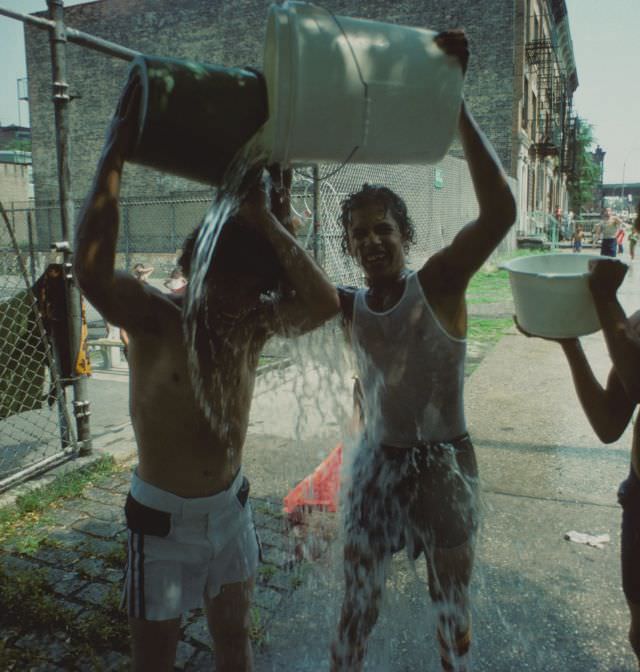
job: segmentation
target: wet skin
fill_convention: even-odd
[[[184,338],[180,297],[169,299],[163,296],[152,299],[156,307],[156,315],[146,329],[130,333],[130,410],[139,450],[138,474],[144,480],[183,497],[207,496],[225,489],[240,468],[259,353],[268,337],[267,325],[262,323],[259,311],[248,311],[258,304],[258,300],[240,302],[236,293],[235,301],[224,302],[218,307],[213,300],[209,305],[219,344],[216,349],[212,387],[225,394],[208,395],[213,421],[208,420],[194,394]],[[243,307],[250,314],[241,317]]]

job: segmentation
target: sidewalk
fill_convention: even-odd
[[[556,344],[523,337],[514,330],[484,357],[467,381],[466,408],[470,432],[476,445],[483,486],[483,520],[474,577],[474,669],[478,672],[630,672],[637,669],[626,641],[628,619],[619,576],[619,511],[614,494],[628,470],[631,432],[607,447],[594,436],[577,401],[563,354]],[[267,560],[260,570],[253,617],[257,672],[320,672],[327,669],[329,644],[336,625],[342,589],[338,520],[323,521],[335,530],[334,543],[315,561],[292,564],[292,543],[280,514],[281,497],[322,460],[340,438],[350,404],[350,369],[330,351],[323,354],[332,373],[294,366],[258,380],[246,450],[245,470],[252,484],[252,504]],[[57,543],[41,548],[33,558],[17,557],[4,547],[3,568],[45,568],[56,587],[60,605],[74,610],[80,619],[95,604],[119,591],[121,552],[124,530],[122,506],[128,486],[128,471],[89,489],[84,497],[66,502],[48,536]],[[372,636],[366,670],[380,672],[438,670],[433,617],[428,605],[424,565],[411,566],[401,554],[394,560],[382,617]],[[70,664],[64,637],[36,638],[27,629],[0,632],[6,648],[34,647],[42,653],[42,670],[126,670],[127,654],[114,651],[94,663]],[[95,448],[115,455],[131,468],[135,449],[130,425],[105,412],[122,406],[125,380],[103,380],[110,392],[103,395],[105,410],[94,409],[100,429]],[[190,671],[213,670],[209,639],[202,615],[186,620],[176,668]],[[584,338],[583,345],[602,382],[610,366],[600,333]],[[637,261],[620,294],[627,311],[640,306],[640,265]],[[568,530],[611,535],[611,543],[600,550],[563,540]],[[500,306],[499,313],[509,314],[510,306]]]

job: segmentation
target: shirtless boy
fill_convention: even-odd
[[[259,550],[247,499],[249,486],[241,471],[242,454],[259,353],[270,335],[307,331],[337,312],[338,295],[319,268],[268,209],[264,192],[255,188],[235,219],[226,225],[219,243],[221,252],[207,278],[208,321],[216,340],[215,369],[216,387],[224,393],[213,404],[212,422],[206,420],[192,390],[183,335],[181,296],[167,295],[114,268],[119,219],[119,193],[123,166],[132,142],[139,92],[130,86],[125,90],[109,130],[93,186],[81,214],[77,233],[75,271],[82,291],[109,322],[125,328],[130,338],[130,410],[138,447],[138,463],[125,508],[129,530],[129,557],[125,591],[133,649],[133,670],[159,672],[173,669],[181,614],[204,603],[215,648],[217,671],[236,672],[254,669],[248,632],[250,599]],[[194,235],[185,246],[181,267],[188,278]],[[285,283],[289,291],[275,291]]]
[[[367,639],[377,620],[390,557],[405,546],[412,560],[424,552],[429,576],[429,592],[438,612],[438,634],[443,670],[468,671],[471,630],[468,587],[471,578],[477,522],[476,505],[477,469],[473,447],[467,433],[463,407],[463,390],[467,321],[465,290],[472,276],[490,256],[516,219],[515,201],[496,155],[463,103],[459,121],[459,131],[479,206],[479,218],[463,227],[450,244],[432,256],[418,272],[408,272],[404,256],[413,238],[413,229],[404,201],[388,188],[368,185],[346,199],[342,205],[343,247],[365,271],[367,289],[340,289],[342,315],[355,355],[363,394],[364,430],[355,458],[345,514],[346,536],[344,555],[346,589],[336,640],[331,648],[331,671],[356,672],[362,669]],[[437,37],[442,48],[466,68],[469,47],[463,31],[449,31]]]

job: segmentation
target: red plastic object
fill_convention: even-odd
[[[340,484],[340,469],[342,462],[343,443],[339,443],[324,460],[313,472],[294,487],[284,498],[284,512],[294,519],[313,510],[321,510],[331,512],[337,512]]]

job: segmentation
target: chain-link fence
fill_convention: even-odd
[[[450,242],[459,229],[477,215],[477,204],[466,162],[453,157],[447,157],[437,165],[418,166],[372,165],[320,166],[316,174],[320,176],[317,185],[312,167],[295,168],[292,187],[293,214],[302,222],[297,235],[335,282],[346,284],[360,284],[361,278],[356,266],[341,250],[342,231],[339,221],[341,201],[365,183],[382,184],[396,191],[406,202],[416,230],[416,243],[410,254],[409,264],[419,266],[433,253]],[[185,237],[198,225],[211,203],[211,193],[204,191],[174,198],[158,199],[122,199],[120,211],[120,229],[116,263],[119,268],[130,269],[137,263],[154,265],[154,278],[166,277],[177,262]],[[21,246],[34,250],[32,265],[36,271],[44,264],[52,244],[60,239],[59,209],[55,203],[34,207],[15,202],[9,211]],[[498,254],[515,247],[515,227],[502,244]],[[76,203],[76,213],[82,204]]]
[[[339,219],[342,201],[350,194],[362,188],[365,183],[383,185],[395,191],[405,200],[416,230],[416,241],[410,252],[408,262],[411,267],[418,268],[434,253],[451,242],[456,233],[479,213],[477,203],[466,161],[447,156],[439,165],[370,165],[324,166],[320,169],[318,222],[319,236],[315,247],[318,260],[333,281],[342,284],[362,285],[362,275],[354,261],[343,253],[341,244],[343,233]],[[297,215],[304,219],[303,233],[308,249],[313,249],[313,200],[314,183],[311,169],[295,171],[293,207]],[[516,247],[515,227],[496,252],[497,257]]]
[[[46,329],[39,300],[42,286],[36,257],[29,252],[29,213],[24,213],[24,222],[14,212],[12,217],[0,217],[0,492],[28,476],[47,469],[75,453],[75,444],[53,350]],[[14,228],[14,222],[22,225]]]

